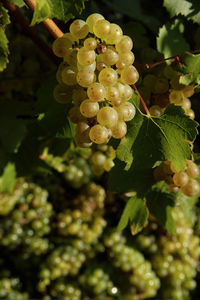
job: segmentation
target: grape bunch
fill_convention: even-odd
[[[181,73],[175,70],[171,66],[163,65],[157,69],[153,69],[153,71],[148,73],[144,75],[142,82],[139,88],[142,95],[148,104],[150,113],[153,116],[159,116],[163,113],[165,109],[169,104],[173,104],[181,106],[185,110],[185,114],[189,116],[192,119],[196,118],[194,112],[191,108],[191,102],[189,98],[194,94],[194,85],[184,85],[179,83]]]
[[[92,14],[87,18],[86,22],[82,20],[75,20],[70,26],[70,32],[65,34],[60,38],[54,41],[53,46],[53,50],[55,55],[63,58],[63,62],[59,66],[57,74],[57,79],[59,83],[54,90],[54,97],[60,103],[68,103],[72,100],[74,105],[69,112],[69,119],[76,124],[76,141],[78,146],[83,147],[90,147],[92,143],[99,144],[107,144],[110,138],[121,139],[127,134],[127,127],[126,122],[131,120],[135,117],[136,110],[133,104],[129,101],[133,93],[131,86],[138,81],[139,75],[135,67],[132,65],[134,61],[134,55],[132,51],[133,44],[131,38],[123,34],[122,30],[118,25],[105,20],[103,16],[99,14]]]
[[[130,291],[124,291],[126,296],[125,297],[136,300],[137,299],[147,299],[156,295],[158,290],[160,286],[160,282],[154,271],[152,269],[151,263],[144,259],[143,254],[133,247],[126,244],[126,238],[122,234],[117,232],[112,232],[114,233],[109,234],[104,237],[104,244],[108,249],[109,255],[112,260],[113,265],[121,270],[125,277],[125,273],[127,272]]]
[[[5,247],[9,246],[14,249],[18,247],[25,247],[30,253],[34,253],[38,255],[47,251],[48,246],[48,239],[44,236],[49,233],[50,229],[50,220],[53,213],[52,205],[47,201],[48,196],[48,192],[37,185],[33,183],[23,182],[20,187],[20,194],[18,189],[14,191],[14,195],[18,191],[18,200],[12,209],[8,214],[0,217],[0,245]],[[10,197],[13,198],[12,194]]]
[[[195,178],[199,175],[199,168],[197,164],[196,164],[191,160],[186,160],[186,166],[184,171],[177,172],[170,161],[166,161],[162,162],[159,166],[154,169],[154,176],[157,181],[164,180],[169,186],[169,188],[170,192],[175,193],[179,190],[185,195],[191,197],[196,196],[200,191],[200,187],[198,182]]]
[[[151,259],[154,270],[161,279],[161,287],[160,294],[162,299],[172,299],[177,300],[186,299],[190,299],[189,295],[191,290],[193,290],[196,286],[195,275],[196,277],[197,271],[198,263],[200,255],[200,241],[199,237],[195,234],[190,223],[186,218],[183,213],[180,207],[177,205],[173,210],[173,217],[175,221],[175,233],[172,237],[164,234],[160,234],[157,238],[156,242],[159,247],[156,253],[151,256]]]
[[[93,145],[91,149],[92,149],[92,152],[89,158],[89,162],[90,161],[93,173],[98,176],[102,175],[105,171],[108,172],[115,166],[113,165],[115,165],[113,160],[115,159],[116,155],[115,149],[112,146],[104,144],[105,145]]]

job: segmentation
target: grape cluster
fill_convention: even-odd
[[[106,294],[112,296],[116,296],[118,292],[117,288],[111,280],[109,274],[105,272],[105,271],[101,266],[95,267],[88,267],[85,272],[85,273],[80,276],[79,278],[79,282],[83,289],[90,293],[92,295],[100,296],[104,296],[104,298]]]
[[[67,155],[60,156],[56,156],[49,152],[49,151],[48,147],[45,147],[40,157],[47,164],[52,168],[58,172],[63,174],[63,176],[65,179],[73,188],[78,189],[84,185],[84,184],[88,183],[91,177],[92,173],[89,165],[86,159],[83,158],[78,156],[75,152],[73,153],[74,157],[70,159]]]
[[[86,260],[86,256],[84,252],[77,249],[71,245],[66,245],[58,246],[48,255],[46,259],[41,266],[41,270],[39,274],[39,278],[40,280],[38,284],[38,290],[41,292],[45,292],[48,285],[50,285],[51,281],[55,281],[54,280],[68,275],[72,276],[76,276],[78,273],[83,264]]]
[[[199,237],[195,235],[191,225],[182,212],[180,207],[176,206],[173,210],[173,217],[175,221],[176,225],[176,230],[174,236],[169,236],[162,234],[157,238],[158,249],[156,253],[152,255],[151,259],[154,270],[161,279],[161,287],[160,294],[163,299],[172,299],[177,300],[186,299],[190,299],[189,295],[190,291],[196,287],[195,277],[197,273],[198,262],[200,255],[200,241]]]
[[[175,193],[179,190],[185,195],[191,197],[195,196],[200,192],[200,188],[199,184],[195,178],[199,175],[199,167],[191,160],[186,160],[186,167],[184,171],[177,172],[170,161],[166,161],[162,162],[159,166],[154,169],[154,176],[156,180],[161,181],[159,180],[164,180],[168,185],[169,183],[169,188],[170,192]]]
[[[131,85],[136,83],[139,77],[137,70],[133,65],[134,59],[134,55],[131,50],[133,46],[131,38],[123,34],[121,28],[116,24],[108,22],[101,14],[92,14],[87,18],[86,22],[82,20],[75,20],[70,26],[70,32],[65,34],[60,38],[54,41],[53,46],[53,50],[56,56],[64,58],[59,68],[57,74],[57,79],[59,84],[54,91],[54,97],[60,103],[67,103],[72,99],[74,105],[69,112],[69,117],[71,121],[77,124],[76,129],[76,141],[78,146],[83,147],[90,147],[92,143],[101,144],[107,144],[111,137],[118,139],[122,138],[126,135],[127,129],[126,122],[134,118],[136,111],[134,105],[129,100],[133,93]]]
[[[44,236],[49,233],[50,229],[50,219],[53,213],[52,206],[47,200],[48,192],[33,183],[23,182],[20,187],[21,191],[18,191],[18,195],[19,197],[16,204],[10,212],[5,216],[0,217],[0,245],[7,246],[9,245],[12,249],[21,246],[27,247],[29,251],[39,255],[40,254],[47,251],[48,246],[48,240]],[[16,189],[14,190],[14,194],[16,193]]]
[[[115,149],[112,146],[108,145],[96,145],[92,146],[92,152],[89,158],[89,160],[91,164],[93,173],[98,176],[102,175],[105,171],[108,172],[115,166],[113,165],[115,165],[113,160],[115,159],[116,155]]]
[[[152,270],[151,263],[144,259],[143,254],[133,247],[127,245],[125,237],[119,233],[115,232],[105,236],[104,241],[106,247],[108,247],[109,255],[111,258],[114,266],[129,274],[128,278],[131,288],[135,287],[133,296],[132,294],[133,299],[140,299],[140,294],[142,295],[142,299],[150,298],[155,296],[160,286],[160,282],[154,271]]]
[[[81,297],[82,293],[78,286],[74,282],[70,282],[64,278],[60,278],[53,283],[50,288],[50,292],[49,292],[51,296],[57,299],[66,300],[79,300],[83,299]],[[52,299],[47,296],[48,297],[43,297],[42,300],[47,300]]]
[[[192,119],[194,119],[195,115],[193,110],[191,108],[191,102],[189,98],[194,94],[194,85],[184,85],[179,83],[179,81],[181,74],[180,72],[176,71],[170,66],[164,66],[149,73],[144,75],[144,77],[139,89],[144,98],[150,106],[149,110],[152,116],[159,116],[163,113],[165,109],[169,104],[173,104],[181,106],[185,110],[185,114],[189,116]]]

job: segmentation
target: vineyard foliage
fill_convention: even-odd
[[[98,1],[72,0],[37,0],[34,12],[29,9],[26,0],[4,0],[0,6],[0,213],[3,218],[0,225],[0,247],[7,247],[17,230],[17,224],[27,217],[28,221],[21,226],[23,234],[18,236],[22,249],[28,248],[27,254],[34,253],[36,262],[40,255],[46,255],[41,268],[37,292],[46,295],[48,288],[54,297],[59,297],[58,287],[72,285],[76,298],[65,299],[81,299],[79,287],[91,288],[92,275],[105,279],[105,287],[102,291],[114,290],[115,286],[112,280],[112,272],[104,273],[105,268],[98,274],[95,263],[79,277],[79,286],[70,282],[66,284],[64,276],[76,276],[87,259],[95,256],[93,245],[102,235],[101,245],[107,249],[106,255],[113,259],[113,267],[132,274],[130,281],[144,294],[142,299],[154,297],[162,283],[156,276],[164,278],[159,263],[166,250],[160,250],[157,258],[150,246],[145,247],[140,241],[140,233],[152,237],[154,233],[154,226],[160,226],[161,232],[154,244],[164,248],[164,239],[173,236],[179,239],[178,226],[192,227],[195,223],[198,232],[200,181],[198,167],[200,163],[200,147],[198,133],[198,123],[200,119],[199,99],[200,87],[200,16],[199,1],[174,0],[155,1],[157,8],[155,13],[147,0],[104,0]],[[77,147],[76,132],[76,124],[70,116],[74,103],[74,93],[80,86],[70,87],[68,96],[69,100],[62,104],[55,100],[55,87],[60,83],[58,73],[67,61],[54,57],[53,61],[36,41],[32,41],[26,26],[17,22],[16,16],[10,9],[8,3],[16,6],[19,11],[28,21],[35,34],[43,40],[49,49],[55,40],[44,27],[42,21],[52,18],[64,33],[69,32],[69,27],[75,18],[85,20],[93,13],[100,13],[110,22],[120,25],[124,35],[130,36],[133,41],[134,64],[139,74],[139,79],[132,87],[132,95],[129,101],[137,109],[133,119],[127,121],[127,134],[120,139],[111,138],[107,145],[93,145],[87,148]],[[136,283],[132,273],[138,268],[131,260],[131,256],[136,257],[144,263],[149,272],[154,289],[149,288],[146,296],[139,284],[140,278]],[[137,240],[138,250],[134,251],[122,236],[127,227]],[[65,266],[60,275],[56,273],[56,256],[64,257],[61,263]],[[72,206],[62,202],[63,197],[69,197],[70,192],[76,200]],[[128,262],[122,263],[117,246],[129,255]],[[86,248],[73,249],[79,238],[88,244]],[[73,257],[77,264],[72,271],[66,267],[72,263],[68,257]],[[109,214],[116,219],[108,221],[111,230],[104,232]],[[13,223],[7,224],[5,217],[14,214]],[[80,38],[80,46],[75,40],[73,48],[82,47],[84,41]],[[152,262],[152,270],[145,258],[146,251]],[[38,223],[32,217],[35,211],[39,214]],[[98,295],[97,287],[93,285],[92,295]],[[127,300],[136,298],[129,298],[128,292],[122,291],[120,295],[125,295]],[[19,246],[17,241],[12,241],[12,250]],[[47,189],[53,202],[48,204],[48,194],[43,188]],[[31,230],[35,231],[34,242],[29,235]],[[76,214],[83,220],[81,226],[76,219]],[[71,218],[73,227],[68,226],[66,220]],[[105,193],[106,189],[108,201],[104,209]],[[36,203],[28,197],[29,193],[37,199]],[[24,203],[20,203],[19,198],[23,191]],[[3,201],[12,195],[5,208]],[[52,217],[55,223],[52,232],[50,226]],[[70,244],[65,244],[63,236],[70,239]],[[102,159],[106,164],[98,165],[97,159]],[[79,196],[81,187],[86,198]],[[188,246],[187,250],[190,256],[192,250]],[[107,45],[108,49],[115,50],[113,46]],[[57,193],[60,201],[54,201]],[[83,236],[79,237],[79,230],[83,231]],[[67,191],[62,191],[63,185],[67,187]],[[198,257],[194,255],[194,266]],[[169,278],[168,286],[173,285]],[[71,241],[75,234],[76,240]],[[96,183],[90,186],[92,180]],[[185,226],[180,218],[185,220]],[[183,299],[188,299],[186,293]]]

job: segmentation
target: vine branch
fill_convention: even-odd
[[[150,113],[145,102],[142,97],[136,86],[133,84],[132,87],[136,92],[138,95],[140,99],[140,101],[148,117],[149,115],[150,117]]]
[[[59,38],[63,36],[63,32],[60,29],[55,23],[53,20],[48,18],[43,21],[43,23],[46,28],[55,39]],[[36,6],[36,1],[34,0],[24,0],[24,1],[32,11],[34,11]]]
[[[33,27],[30,27],[30,25],[28,21],[17,7],[12,3],[6,0],[2,0],[2,2],[4,5],[9,11],[11,15],[17,22],[21,24],[23,29],[33,41],[33,42],[37,44],[41,49],[49,58],[52,61],[57,65],[58,64],[58,60],[53,53],[52,49],[45,43],[37,33]]]
[[[148,69],[152,68],[160,64],[164,63],[168,60],[171,60],[176,61],[181,59],[181,58],[184,54],[185,53],[180,53],[182,54],[179,54],[175,56],[173,56],[163,59],[159,61],[154,62],[145,64],[138,64],[134,65],[138,68],[141,68]],[[194,54],[196,54],[200,53],[200,49],[196,49],[196,50],[189,51],[189,53]]]

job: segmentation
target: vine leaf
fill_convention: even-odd
[[[117,228],[118,231],[122,231],[128,224],[130,221],[132,235],[133,234],[134,235],[141,231],[147,224],[149,213],[148,209],[144,200],[134,196],[130,198],[126,204],[126,205],[122,214],[119,222]]]
[[[65,22],[66,22],[73,18],[77,15],[80,15],[84,7],[84,2],[87,0],[79,0],[73,1],[67,0],[41,0],[36,2],[36,6],[31,24],[32,25],[36,25],[34,24],[39,23],[48,18],[56,18]]]
[[[24,6],[25,6],[25,2],[22,0],[8,0],[20,8]]]
[[[45,131],[46,136],[55,136],[61,138],[70,138],[74,136],[74,127],[69,121],[67,117],[67,113],[72,104],[60,104],[56,102],[53,96],[53,92],[54,88],[57,83],[55,77],[53,76],[48,79],[42,86],[39,90],[37,96],[37,100],[36,111],[40,114],[39,119],[39,124]]]
[[[6,193],[11,193],[15,185],[17,180],[16,175],[17,177],[15,166],[15,164],[11,162],[9,162],[4,169],[1,179],[1,181],[0,188],[1,192]]]
[[[136,170],[140,170],[154,167],[157,162],[160,161],[170,160],[178,172],[185,168],[185,158],[191,159],[191,151],[189,143],[186,141],[194,141],[197,134],[197,129],[198,123],[192,120],[187,116],[185,115],[184,111],[181,107],[173,105],[169,105],[163,114],[159,117],[148,117],[137,110],[137,114],[133,120],[129,122],[127,136],[122,140],[117,148],[117,157],[126,163],[126,170],[128,170],[132,164]]]
[[[10,22],[10,19],[6,9],[4,8],[2,4],[0,4],[0,10],[1,14],[0,23],[0,72],[1,72],[6,68],[8,61],[9,50],[8,45],[8,40],[5,33],[6,24],[7,26]]]
[[[171,25],[171,23],[167,23],[167,24],[162,26],[159,30],[159,33],[157,39],[157,48],[159,52],[163,53],[165,58],[177,55],[179,54],[190,50],[189,44],[186,41],[183,35],[184,30],[184,26],[182,22],[180,20],[176,19]]]
[[[172,214],[172,208],[174,207],[175,203],[174,198],[175,196],[167,191],[166,183],[160,182],[153,186],[151,191],[146,195],[147,202],[147,206],[149,210],[149,211],[156,219],[160,225],[166,229],[169,233],[170,234],[174,234],[175,230],[175,223]]]
[[[200,17],[199,4],[199,0],[188,1],[186,0],[175,0],[177,1],[171,0],[164,0],[164,2],[163,4],[166,8],[170,14],[171,17],[181,14],[188,18],[186,19],[192,20],[195,22],[200,23]]]
[[[188,85],[194,83],[200,83],[200,77],[199,73],[200,67],[200,54],[196,55],[189,53],[185,53],[183,57],[182,58],[183,65],[181,67],[181,72],[184,74],[180,76],[179,82],[183,84]]]

